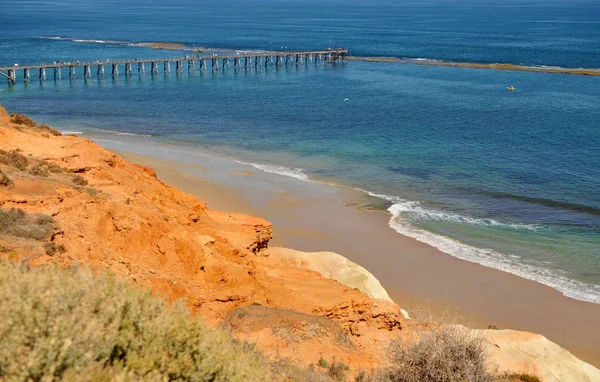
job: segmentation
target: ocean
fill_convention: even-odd
[[[67,132],[93,137],[137,134],[139,139],[202,150],[208,149],[264,170],[294,177],[301,181],[321,181],[364,190],[369,196],[363,207],[390,211],[390,228],[432,245],[453,256],[536,280],[576,299],[600,304],[600,77],[353,61],[344,63],[190,74],[124,77],[69,81],[39,83],[35,78],[30,84],[0,85],[0,104]],[[427,60],[528,65],[573,68],[600,68],[600,4],[596,1],[391,1],[255,1],[229,0],[213,2],[166,1],[13,1],[5,3],[0,18],[0,66],[41,62],[182,56],[183,52],[148,49],[139,43],[161,41],[218,49],[301,50],[346,47],[353,56],[388,56]]]

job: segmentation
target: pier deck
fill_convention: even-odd
[[[169,58],[135,59],[96,61],[79,61],[44,63],[29,65],[16,65],[8,67],[0,67],[0,75],[6,78],[9,84],[17,84],[17,72],[22,72],[22,78],[24,82],[31,82],[31,70],[38,71],[38,81],[47,81],[47,70],[52,71],[52,79],[61,81],[63,74],[63,70],[67,69],[68,78],[72,80],[76,79],[79,67],[84,69],[80,72],[84,79],[92,78],[92,68],[94,68],[97,78],[105,78],[105,66],[110,69],[109,75],[113,77],[119,77],[119,67],[123,69],[123,76],[132,76],[134,69],[140,74],[146,73],[146,64],[150,64],[149,70],[152,75],[158,74],[160,66],[163,73],[171,73],[171,64],[175,63],[175,72],[183,72],[186,65],[189,72],[212,70],[228,70],[232,65],[234,69],[244,68],[248,69],[271,66],[280,66],[297,65],[321,62],[329,64],[346,58],[347,50],[342,48],[311,51],[277,52],[273,51],[249,52],[241,52],[233,54],[209,55],[189,55]]]

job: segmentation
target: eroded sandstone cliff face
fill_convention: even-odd
[[[154,290],[170,299],[185,298],[193,311],[216,325],[236,309],[254,304],[322,317],[338,326],[349,338],[349,347],[335,352],[333,347],[315,348],[299,357],[292,347],[278,347],[277,356],[294,358],[303,363],[315,363],[326,350],[329,356],[361,368],[376,366],[384,359],[383,351],[391,338],[410,332],[409,327],[415,324],[405,319],[396,305],[388,301],[373,299],[355,289],[269,255],[268,243],[272,235],[271,224],[265,220],[245,215],[211,210],[202,202],[161,182],[152,170],[128,162],[85,138],[70,136],[55,136],[35,126],[15,125],[3,109],[0,118],[0,149],[7,153],[19,150],[17,155],[27,158],[28,164],[19,168],[10,163],[0,164],[0,168],[12,183],[0,188],[0,206],[4,209],[18,208],[30,213],[51,215],[59,228],[48,237],[38,241],[2,236],[0,242],[14,258],[26,259],[31,264],[39,266],[50,263],[69,265],[82,263],[98,271],[109,270],[121,277]],[[48,244],[61,250],[47,251]]]

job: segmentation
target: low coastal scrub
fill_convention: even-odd
[[[29,165],[29,161],[26,157],[15,150],[9,152],[3,151],[5,150],[0,150],[0,163],[2,163],[9,166],[14,167],[22,171],[26,170]]]
[[[86,179],[82,176],[78,174],[76,174],[73,178],[73,183],[79,186],[86,186],[88,183]]]
[[[327,371],[317,370],[314,365],[307,367],[300,367],[287,360],[282,359],[271,363],[271,370],[274,381],[297,382],[335,382],[339,380],[334,379],[328,375]],[[345,382],[347,379],[343,379]]]
[[[406,346],[398,340],[392,344],[390,349],[391,357],[394,367],[380,372],[375,380],[379,381],[400,382],[424,382],[431,381],[442,382],[449,381],[491,382],[494,378],[485,371],[485,354],[481,338],[474,336],[463,328],[456,326],[446,326],[438,330],[434,330],[422,334],[416,343]]]
[[[37,127],[36,122],[32,119],[24,115],[16,114],[11,114],[11,120],[10,118],[11,123],[24,126],[31,127]]]
[[[16,114],[11,114],[11,120],[10,118],[11,123],[16,124],[14,125],[24,126],[32,128],[36,128],[43,131],[47,132],[52,135],[57,136],[61,136],[62,134],[60,132],[44,123],[39,126],[37,126],[36,122],[32,119],[24,115]]]
[[[197,318],[190,317],[190,312],[183,306],[168,307],[160,298],[107,275],[95,277],[89,271],[52,267],[44,269],[27,269],[3,261],[0,265],[0,334],[0,379],[13,380],[73,380],[104,381],[113,380],[136,381],[191,380],[202,381],[259,381],[270,380],[269,371],[260,354],[247,345],[235,342],[225,331],[210,329]]]
[[[20,209],[12,209],[8,210],[4,209],[0,209],[0,235],[7,235],[27,239],[31,239],[41,241],[49,238],[58,226],[51,216],[42,214],[30,214]]]
[[[39,129],[47,132],[55,136],[61,136],[62,134],[57,130],[51,127],[44,123],[42,123],[39,127]]]
[[[48,168],[39,164],[36,164],[29,169],[29,173],[32,175],[36,176],[47,177],[49,176],[49,173]]]
[[[13,182],[5,173],[0,170],[0,186],[7,187],[13,184]]]

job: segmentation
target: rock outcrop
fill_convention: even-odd
[[[482,336],[486,345],[490,371],[496,374],[513,373],[534,375],[544,382],[566,381],[573,382],[587,382],[600,381],[600,370],[580,360],[563,348],[539,334],[510,330],[471,330],[476,335]]]
[[[270,249],[271,256],[276,257],[302,268],[311,270],[317,272],[326,278],[333,279],[350,288],[356,288],[370,297],[394,303],[386,291],[378,280],[367,270],[359,265],[336,253],[330,252],[303,252],[286,248],[276,247]]]

